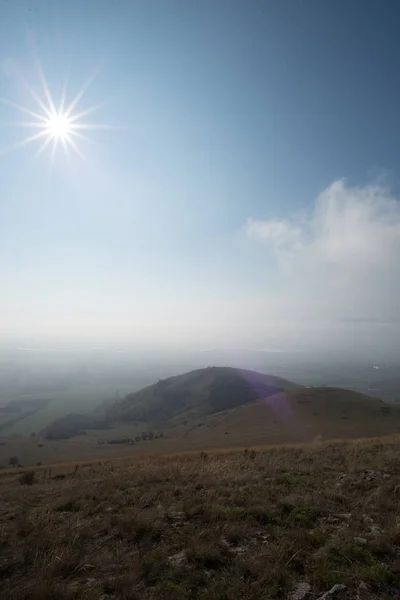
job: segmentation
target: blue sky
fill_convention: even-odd
[[[58,103],[66,74],[70,101],[93,73],[98,73],[76,107],[80,110],[104,103],[84,121],[114,128],[88,132],[93,143],[78,140],[86,161],[74,155],[69,164],[59,147],[52,166],[49,150],[34,158],[39,142],[6,151],[32,132],[9,124],[27,117],[7,103],[0,104],[0,286],[0,325],[8,336],[50,335],[97,339],[167,340],[180,343],[252,343],[284,347],[330,338],[337,346],[355,338],[370,342],[387,339],[387,324],[396,322],[399,296],[397,254],[400,249],[399,174],[400,120],[398,106],[400,51],[398,40],[400,9],[394,1],[213,1],[33,0],[0,2],[0,97],[35,111],[39,109],[22,80],[43,96],[35,60],[39,58],[53,99]]]

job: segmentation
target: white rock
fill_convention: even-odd
[[[311,585],[306,582],[302,582],[297,585],[297,586],[295,590],[290,594],[289,599],[292,600],[302,600],[308,595],[311,590]]]
[[[267,540],[270,539],[271,535],[262,530],[257,530],[254,535],[255,535],[255,537],[263,541],[261,542],[263,543],[267,543]]]
[[[374,525],[373,524],[370,528],[370,532],[368,532],[372,535],[379,535],[381,532],[380,528],[378,526]]]
[[[369,515],[365,514],[363,514],[363,519],[365,523],[373,523],[374,521]]]
[[[175,520],[186,520],[187,518],[185,513],[181,511],[172,511],[170,514],[170,518],[174,519]]]
[[[360,545],[364,545],[368,542],[367,541],[365,538],[361,537],[355,537],[354,540],[355,543]]]
[[[172,566],[179,566],[185,562],[186,558],[186,552],[187,551],[183,550],[169,557],[169,561]]]
[[[227,541],[225,537],[221,537],[220,544],[224,547],[231,552],[238,554],[242,554],[246,551],[246,547],[242,546],[235,546],[231,544]]]
[[[347,586],[343,584],[335,584],[329,591],[325,593],[316,600],[330,600],[334,598],[342,592],[346,591],[347,590]]]

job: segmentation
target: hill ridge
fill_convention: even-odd
[[[270,395],[289,387],[299,387],[293,383],[278,377],[253,371],[231,367],[208,367],[200,369],[196,369],[183,374],[160,380],[156,383],[127,396],[122,400],[109,407],[108,414],[111,419],[148,420],[159,422],[184,417],[204,416],[245,404]]]
[[[42,433],[52,439],[68,438],[93,430],[97,431],[94,436],[150,441],[154,445],[155,432],[163,432],[168,441],[156,442],[161,448],[176,443],[180,450],[186,447],[226,447],[230,445],[255,444],[260,445],[310,441],[319,437],[324,439],[374,436],[400,432],[400,408],[354,391],[329,387],[302,387],[288,380],[250,370],[231,367],[206,367],[164,379],[131,394],[109,406],[102,414],[82,415],[72,414],[56,421]]]

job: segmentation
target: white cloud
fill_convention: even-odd
[[[286,221],[282,220],[268,220],[262,221],[258,220],[248,219],[246,226],[247,233],[252,236],[262,241],[268,241],[278,250],[284,247],[290,246],[298,242],[302,234],[301,228]]]
[[[281,272],[287,279],[286,283],[301,291],[302,301],[312,312],[330,318],[359,318],[392,319],[398,317],[400,302],[400,202],[383,186],[349,187],[343,179],[332,183],[317,199],[308,215],[288,220],[248,220],[244,229],[249,237],[263,243],[276,258],[279,265],[286,268]]]

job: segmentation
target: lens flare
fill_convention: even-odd
[[[8,152],[36,141],[43,141],[35,155],[42,153],[52,143],[51,157],[53,161],[59,142],[69,159],[69,151],[73,150],[79,157],[85,158],[77,143],[79,139],[89,140],[81,131],[90,130],[110,129],[109,126],[83,122],[82,119],[102,106],[100,104],[79,112],[75,109],[95,77],[91,77],[87,80],[67,107],[65,107],[67,88],[66,82],[62,89],[59,107],[57,109],[39,61],[37,67],[44,97],[40,97],[32,87],[23,81],[26,90],[35,101],[38,108],[34,110],[17,104],[5,98],[0,98],[1,102],[31,117],[33,121],[18,122],[14,124],[20,127],[26,127],[38,130],[37,132],[24,138],[19,142],[7,148],[2,152]]]

